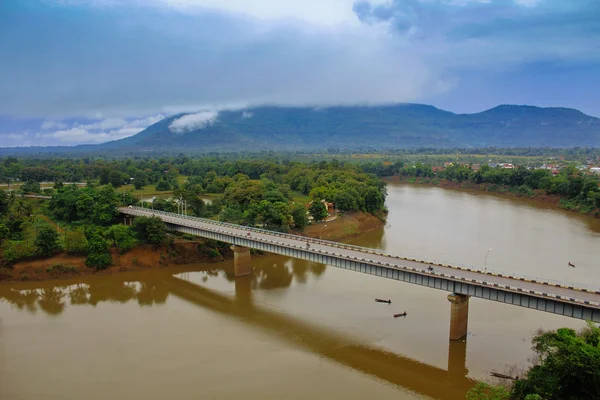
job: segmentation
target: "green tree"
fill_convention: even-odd
[[[0,191],[0,217],[1,217],[8,211],[9,207],[9,197],[5,191],[1,190]]]
[[[7,239],[10,235],[10,230],[5,224],[1,223],[0,224],[0,242],[1,244],[3,240]]]
[[[119,249],[121,253],[124,253],[136,246],[137,241],[132,230],[128,227],[124,225],[114,225],[109,228],[108,229],[105,234],[105,238],[113,242],[114,245]]]
[[[168,181],[163,178],[161,178],[157,183],[155,188],[157,192],[158,191],[168,191],[172,189],[172,187],[169,183]]]
[[[108,183],[109,183],[115,188],[122,186],[124,182],[124,178],[123,173],[117,170],[111,170],[108,175]]]
[[[88,241],[86,265],[90,267],[94,268],[98,270],[105,269],[112,264],[112,260],[111,256],[109,252],[109,247],[107,242],[98,234],[94,233],[89,237]]]
[[[40,183],[36,181],[26,181],[21,187],[21,192],[25,193],[25,194],[29,193],[33,193],[36,194],[41,192],[41,190]]]
[[[308,219],[304,207],[299,206],[292,209],[292,216],[294,224],[298,229],[303,230],[308,223]]]
[[[574,330],[567,328],[561,328],[556,331],[540,332],[532,340],[533,348],[539,359],[539,364],[533,366],[528,372],[526,377],[517,381],[513,388],[512,395],[516,398],[524,398],[528,395],[536,394],[547,400],[582,399],[595,399],[600,398],[600,329],[589,322],[587,328],[578,334]]]
[[[53,228],[45,227],[40,230],[38,235],[34,242],[34,246],[35,245],[39,254],[43,256],[50,256],[57,252],[57,251],[61,250],[61,247],[59,239],[59,235]]]
[[[133,222],[132,229],[135,233],[135,235],[140,242],[152,244],[156,245],[162,243],[166,237],[166,232],[167,232],[165,223],[159,217],[136,217]]]
[[[317,200],[313,200],[310,204],[309,207],[309,211],[310,213],[317,222],[327,218],[328,214],[327,209],[325,205],[322,201]]]
[[[380,190],[374,187],[368,187],[364,195],[364,199],[366,211],[370,213],[373,213],[383,208],[385,202],[385,198]]]
[[[133,182],[135,189],[139,190],[146,186],[148,182],[147,181],[148,177],[146,173],[143,171],[139,170],[135,172],[133,176],[134,178]]]

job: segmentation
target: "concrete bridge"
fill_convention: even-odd
[[[170,230],[230,243],[235,256],[235,277],[251,274],[250,248],[319,263],[450,292],[448,299],[451,303],[450,340],[462,339],[467,333],[469,297],[480,298],[575,318],[600,322],[600,292],[567,285],[527,279],[506,274],[500,274],[440,264],[431,265],[418,260],[403,258],[380,250],[309,238],[187,216],[130,206],[119,209],[128,223],[130,217],[143,216],[161,218]]]

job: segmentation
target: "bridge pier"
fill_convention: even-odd
[[[234,273],[235,277],[239,277],[249,275],[252,271],[250,260],[250,249],[245,247],[236,245],[232,245],[231,248],[234,253]]]
[[[468,321],[469,296],[455,293],[452,293],[447,297],[451,304],[450,330],[449,335],[450,340],[459,340],[467,335]]]

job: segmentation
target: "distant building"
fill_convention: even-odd
[[[600,167],[592,167],[591,169],[590,167],[590,172],[598,174],[600,174]]]
[[[335,212],[335,206],[333,202],[328,202],[325,200],[321,200],[321,201],[325,206],[329,215],[330,216],[334,214]],[[310,201],[306,207],[308,208],[313,201]]]
[[[511,163],[502,163],[504,164],[499,164],[499,167],[505,169],[513,169],[516,167]]]

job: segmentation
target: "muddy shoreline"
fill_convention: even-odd
[[[107,269],[98,271],[85,265],[86,256],[60,253],[51,257],[20,261],[11,267],[5,267],[0,270],[0,282],[47,281],[89,276],[95,275],[100,276],[128,272],[142,271],[152,269],[165,269],[177,266],[198,263],[214,263],[233,259],[233,253],[227,243],[218,247],[217,242],[203,239],[193,240],[176,239],[171,245],[154,246],[148,245],[138,246],[121,255],[115,248],[111,249],[113,265]],[[292,231],[289,233],[315,238],[338,241],[348,240],[384,226],[383,222],[375,216],[360,212],[346,214],[333,221],[315,224],[307,226],[304,231]],[[67,268],[49,268],[59,265]]]

